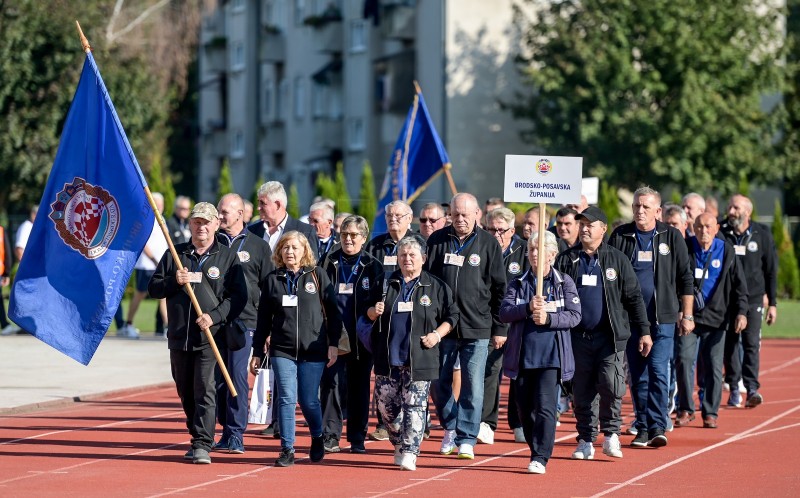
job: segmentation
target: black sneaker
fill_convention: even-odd
[[[324,451],[327,453],[337,453],[341,451],[338,439],[333,435],[325,435],[324,438]]]
[[[261,435],[270,436],[274,435],[275,431],[275,425],[270,423],[267,427],[260,432]]]
[[[355,442],[352,442],[351,445],[350,452],[352,453],[361,454],[365,454],[366,450],[365,445],[363,441],[359,441]]]
[[[647,446],[654,447],[661,447],[666,446],[668,441],[666,436],[665,436],[664,432],[659,430],[660,431],[654,431],[650,433],[651,439],[647,442]]]
[[[278,458],[275,463],[275,467],[288,467],[294,465],[294,450],[287,448],[283,448]]]
[[[648,445],[649,438],[648,435],[648,431],[639,429],[637,434],[630,444],[634,447],[644,447]]]
[[[325,448],[323,436],[319,436],[317,437],[312,437],[311,447],[309,454],[310,460],[315,463],[320,461],[324,458],[325,452]]]
[[[763,398],[761,394],[756,391],[747,394],[746,407],[749,408],[754,408],[759,405],[763,403]]]

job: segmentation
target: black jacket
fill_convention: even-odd
[[[372,290],[376,287],[383,276],[383,269],[379,262],[362,248],[361,257],[356,275],[353,279],[354,291],[352,297],[355,301],[354,310],[355,315],[352,319],[352,324],[358,323],[358,318],[366,314],[366,310],[371,306],[370,299]],[[334,291],[338,293],[338,286],[340,282],[341,273],[339,269],[339,257],[342,253],[341,247],[327,254],[323,260],[321,266],[326,272],[333,285]],[[357,338],[357,331],[347,329],[352,353],[357,359],[364,355],[369,353]],[[343,319],[344,324],[348,321]]]
[[[255,329],[257,322],[257,313],[260,295],[260,290],[268,274],[275,268],[271,258],[272,254],[268,243],[246,229],[231,240],[223,233],[217,233],[217,241],[224,246],[228,247],[236,253],[246,281],[248,297],[247,304],[239,317],[249,329]]]
[[[676,323],[681,309],[680,296],[693,296],[693,271],[690,267],[690,263],[686,244],[678,230],[657,220],[655,228],[656,232],[653,239],[653,265],[655,276],[655,309],[657,322],[667,324]],[[636,234],[636,226],[633,222],[619,226],[611,235],[608,244],[620,250],[632,261],[638,250]]]
[[[2,272],[0,272],[0,276],[5,277],[9,277],[13,263],[13,256],[10,239],[11,237],[7,230],[3,227],[0,227],[0,237],[3,241],[0,241],[3,245],[3,259],[2,263],[3,267]]]
[[[454,245],[458,247],[458,239],[451,225],[434,232],[428,240],[428,254],[425,269],[442,280],[452,289],[460,311],[459,326],[447,337],[471,339],[485,339],[491,336],[506,336],[508,327],[499,320],[499,312],[506,286],[506,273],[503,264],[502,251],[494,236],[476,226],[465,241],[464,260],[462,267],[454,265],[444,265],[445,255],[454,252]]]
[[[190,284],[202,311],[210,316],[214,324],[211,328],[212,335],[217,333],[220,324],[240,315],[247,302],[247,288],[242,269],[235,252],[215,241],[204,256],[198,256],[191,242],[175,246],[182,265],[191,272],[202,271],[202,282]],[[209,347],[206,336],[195,322],[198,316],[183,286],[179,285],[176,278],[177,266],[170,251],[166,251],[159,263],[148,285],[148,291],[151,297],[158,299],[166,298],[169,319],[168,328],[168,348],[186,351],[203,349]]]
[[[337,250],[341,247],[340,239],[340,235],[334,230],[332,230],[331,239],[329,239],[327,243],[323,243],[318,237],[318,255],[320,263],[321,263],[325,256],[330,253]]]
[[[423,349],[421,342],[421,337],[431,332],[442,323],[447,322],[454,328],[459,319],[458,307],[453,298],[450,288],[443,282],[426,271],[422,271],[417,285],[412,294],[413,309],[411,313],[410,362],[412,380],[417,381],[435,380],[439,378],[439,344],[429,349]],[[372,329],[371,340],[374,359],[374,368],[376,375],[389,375],[391,368],[389,362],[389,346],[391,333],[391,318],[395,303],[400,296],[402,273],[398,270],[388,276],[386,282],[385,311],[378,319]],[[383,299],[383,278],[379,285],[374,286],[370,306]]]
[[[605,302],[617,350],[624,350],[627,342],[630,337],[630,324],[636,325],[643,335],[649,335],[649,323],[639,284],[630,262],[625,254],[604,242],[599,247],[597,252],[603,280]],[[558,255],[554,265],[556,269],[570,276],[577,284],[580,280],[578,275],[580,266],[579,259],[583,244],[579,241],[575,246]]]
[[[521,238],[516,235],[513,236],[509,253],[503,256],[503,262],[506,274],[506,281],[509,283],[515,279],[519,278],[531,267],[528,259],[527,240]]]
[[[748,286],[740,260],[735,255],[733,246],[726,241],[721,269],[720,279],[715,290],[705,302],[705,307],[701,310],[694,313],[695,322],[716,329],[726,328],[732,319],[739,315],[747,316],[748,306]],[[692,271],[696,268],[695,251],[695,244],[691,239],[697,239],[692,236],[687,242]],[[701,280],[698,279],[698,287]]]
[[[293,231],[297,231],[305,235],[313,251],[316,258],[319,259],[318,248],[318,240],[316,234],[316,230],[310,225],[293,218],[287,214],[287,219],[283,234]],[[266,231],[265,221],[261,220],[257,220],[246,227],[249,230],[259,237],[264,239]]]
[[[175,214],[174,214],[165,220],[171,239],[174,245],[189,242],[191,238],[189,226],[189,220],[187,219],[181,222]]]
[[[384,265],[384,257],[390,255],[397,255],[394,251],[397,243],[388,232],[375,237],[366,244],[364,250],[373,256],[383,267],[384,273],[388,275],[398,269],[398,265]],[[415,234],[414,232],[409,229],[401,239]]]
[[[297,307],[284,307],[283,298],[289,294],[287,289],[288,281],[286,268],[278,268],[269,274],[262,289],[258,312],[258,322],[253,341],[253,357],[262,358],[266,339],[270,338],[270,356],[309,361],[327,361],[328,346],[337,346],[341,334],[342,324],[333,287],[326,273],[319,266],[301,268],[296,290]]]
[[[767,294],[769,306],[777,306],[777,252],[771,232],[765,225],[750,221],[750,234],[744,234],[739,238],[727,221],[721,224],[719,234],[734,246],[740,243],[744,248],[745,254],[736,258],[742,263],[744,275],[748,285],[749,295],[748,300],[750,304],[762,305],[763,294]]]

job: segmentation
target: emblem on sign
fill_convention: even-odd
[[[547,175],[551,172],[553,167],[551,162],[547,159],[539,159],[536,164],[536,168],[537,172],[543,175]]]
[[[616,280],[617,276],[617,271],[613,268],[607,268],[605,272],[606,279],[609,281],[612,281]]]
[[[71,184],[64,184],[63,190],[57,194],[56,199],[51,205],[49,217],[54,223],[59,236],[65,243],[88,259],[96,259],[103,255],[108,249],[115,237],[121,222],[119,205],[114,197],[102,187],[92,185],[76,176]]]

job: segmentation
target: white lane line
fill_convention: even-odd
[[[592,496],[591,498],[601,497],[633,484],[645,478],[699,455],[742,439],[751,434],[756,432],[772,423],[793,413],[800,410],[800,404],[755,426],[710,446],[708,446],[689,454],[671,461],[667,463],[606,490]]]
[[[800,356],[776,366],[769,369],[760,371],[759,375],[766,375],[783,369],[793,365],[800,362]]]
[[[749,434],[741,437],[741,439],[744,439],[763,435],[784,430],[789,429],[796,427],[800,427],[800,423],[792,424],[771,429],[759,432]]]

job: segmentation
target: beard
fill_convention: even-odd
[[[737,230],[741,228],[744,225],[745,219],[744,217],[729,217],[728,220],[730,226]]]

